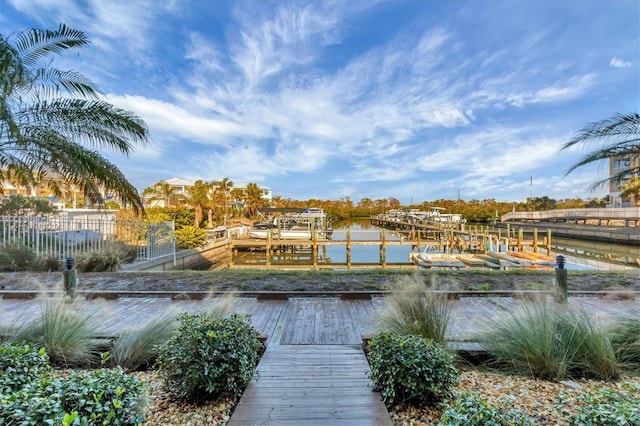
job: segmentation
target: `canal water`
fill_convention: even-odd
[[[552,256],[563,254],[567,260],[566,269],[613,270],[636,269],[640,272],[640,247],[634,246],[625,246],[552,237]],[[404,240],[403,234],[377,227],[371,224],[368,219],[355,220],[334,222],[334,231],[331,237],[332,241],[345,241],[349,238],[353,241],[363,241],[382,240],[384,233],[384,238],[389,241]],[[380,263],[380,247],[376,245],[365,246],[351,245],[351,269],[357,269],[359,264],[373,264]],[[313,261],[311,250],[302,248],[292,252],[274,254],[271,260],[271,264],[282,266],[289,264],[299,265],[304,264],[312,265]],[[346,245],[332,245],[319,247],[318,263],[339,264],[346,264]],[[386,245],[386,264],[403,264],[410,265],[409,256],[412,250],[417,250],[410,244]],[[265,264],[266,260],[264,252],[253,252],[234,259],[234,263],[242,263]],[[546,248],[540,247],[540,252],[546,255]],[[503,246],[500,251],[506,251]]]

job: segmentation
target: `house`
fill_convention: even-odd
[[[185,180],[185,179],[176,177],[163,181],[170,186],[172,190],[172,193],[169,200],[169,205],[173,206],[177,204],[176,200],[187,198],[189,197],[189,191],[195,182]],[[151,198],[148,197],[144,199],[147,207],[165,207],[165,200],[161,199],[158,197]],[[258,184],[258,186],[263,192],[262,198],[268,201],[271,201],[273,197],[272,189]],[[244,208],[244,200],[236,199],[229,201],[235,204],[235,208]],[[234,183],[232,190],[242,190],[246,188],[247,184],[241,183]]]
[[[609,207],[635,207],[639,200],[636,200],[634,195],[627,199],[623,199],[620,193],[620,189],[633,175],[629,175],[626,179],[618,183],[610,182],[609,187],[609,192],[610,202]],[[612,177],[627,170],[640,167],[640,157],[635,157],[627,156],[625,157],[614,157],[610,158],[609,177]]]

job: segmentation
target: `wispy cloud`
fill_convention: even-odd
[[[612,57],[610,61],[609,65],[616,68],[626,68],[631,67],[633,66],[633,62],[620,59],[616,57]]]

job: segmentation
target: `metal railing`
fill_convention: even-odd
[[[120,242],[137,248],[136,260],[149,260],[167,256],[175,256],[174,222],[151,223],[136,221],[117,221],[113,218],[81,218],[64,215],[26,216],[0,216],[0,246],[4,248],[13,245],[20,245],[30,248],[38,257],[50,256],[62,259],[68,256],[74,256],[81,252],[92,251],[103,251],[108,243]]]
[[[553,220],[557,219],[572,220],[578,219],[591,220],[605,219],[614,220],[640,220],[640,208],[629,207],[631,208],[602,208],[580,209],[563,209],[542,211],[526,212],[513,212],[505,214],[501,219],[502,222],[513,220]]]

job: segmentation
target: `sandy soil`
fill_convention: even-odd
[[[102,291],[307,291],[311,292],[334,291],[371,291],[392,289],[394,283],[417,275],[443,289],[468,290],[553,290],[554,271],[477,271],[471,270],[449,271],[397,271],[385,270],[340,272],[328,271],[254,271],[225,270],[217,271],[124,272],[102,273],[78,273],[79,290]],[[640,291],[640,271],[622,272],[600,271],[569,271],[568,281],[570,290],[615,290]],[[55,289],[62,281],[62,273],[5,272],[0,274],[0,290],[28,290]]]

